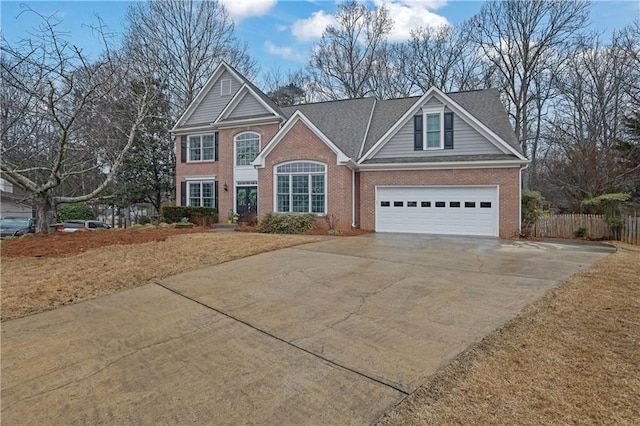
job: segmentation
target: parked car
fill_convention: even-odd
[[[13,236],[20,236],[29,233],[35,233],[36,229],[36,224],[35,219],[31,218],[19,217],[7,217],[0,219],[0,239]]]
[[[70,220],[62,223],[55,224],[54,226],[57,231],[64,232],[89,231],[94,231],[100,229],[110,229],[111,227],[107,224],[101,221],[91,220]]]

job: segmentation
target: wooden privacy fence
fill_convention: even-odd
[[[567,238],[576,238],[576,232],[581,228],[585,228],[584,237],[588,239],[615,239],[614,233],[605,222],[602,215],[576,214],[552,214],[545,217],[539,217],[533,227],[532,234],[536,237]],[[640,245],[640,217],[626,216],[619,240],[631,244]]]

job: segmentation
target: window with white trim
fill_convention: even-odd
[[[325,214],[326,210],[326,165],[320,163],[306,162],[296,162],[280,165],[275,168],[276,182],[276,212],[312,213]]]
[[[188,198],[188,206],[215,207],[215,181],[204,181],[200,182],[187,182]]]
[[[422,110],[421,114],[415,115],[413,119],[414,125],[414,151],[448,149],[453,149],[453,112],[445,112],[444,107],[430,107]]]
[[[235,166],[250,166],[251,162],[258,156],[260,149],[260,135],[253,132],[248,132],[235,136]]]
[[[442,114],[425,114],[426,122],[426,149],[438,149],[442,148],[441,140],[444,139],[440,136],[442,135],[441,128],[441,120]]]
[[[210,135],[199,135],[189,136],[188,147],[188,162],[209,161],[215,161],[215,134]]]

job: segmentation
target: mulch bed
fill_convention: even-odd
[[[58,257],[72,255],[84,252],[90,249],[119,244],[136,244],[155,241],[164,241],[169,237],[175,235],[206,232],[209,228],[196,227],[192,228],[141,228],[117,229],[104,231],[67,233],[61,232],[56,232],[49,234],[31,234],[20,238],[1,241],[0,246],[1,257]]]

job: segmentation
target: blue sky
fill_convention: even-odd
[[[318,40],[323,29],[331,20],[336,8],[336,1],[309,0],[305,1],[277,0],[221,0],[228,8],[235,22],[238,38],[248,44],[252,56],[258,61],[259,69],[264,70],[279,68],[283,73],[302,66],[313,43]],[[29,32],[37,23],[32,14],[20,13],[25,5],[45,15],[56,13],[62,20],[61,29],[67,32],[69,39],[90,54],[97,55],[100,51],[100,45],[88,26],[97,23],[97,14],[114,34],[122,33],[128,2],[120,1],[3,1],[0,3],[2,34],[10,43],[29,36]],[[371,0],[377,4],[385,3],[396,23],[390,38],[397,40],[405,39],[411,29],[423,25],[435,25],[446,22],[453,24],[461,22],[475,14],[482,5],[482,1],[438,0]],[[594,29],[607,33],[631,23],[633,19],[640,19],[640,0],[621,0],[617,1],[594,1],[592,8],[591,24]]]

